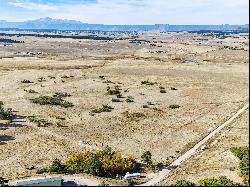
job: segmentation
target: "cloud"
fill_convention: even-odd
[[[53,5],[43,4],[39,4],[31,2],[9,2],[10,5],[13,5],[17,7],[22,8],[29,10],[33,10],[46,11],[53,11],[57,10],[57,7]]]

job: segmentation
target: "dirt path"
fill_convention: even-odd
[[[161,181],[166,178],[166,177],[171,171],[172,170],[179,166],[180,166],[181,163],[186,160],[190,157],[197,152],[198,149],[210,139],[217,133],[221,131],[223,128],[229,124],[240,115],[249,107],[249,103],[247,103],[244,107],[240,109],[237,113],[232,116],[224,123],[215,129],[199,142],[192,148],[180,157],[167,167],[161,171],[153,178],[149,181],[143,184],[139,185],[140,186],[153,186],[157,184]]]

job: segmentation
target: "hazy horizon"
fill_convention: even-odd
[[[248,24],[249,20],[249,8],[248,10],[249,0],[188,0],[181,0],[177,1],[171,0],[129,0],[125,1],[121,0],[0,0],[0,20],[5,20],[11,22],[18,22],[48,17],[55,19],[63,19],[80,21],[83,23],[97,24],[114,25],[149,25],[160,24],[183,25],[219,25],[223,24],[238,25]]]
[[[46,17],[40,17],[42,18],[35,19],[31,19],[20,21],[16,21],[0,20],[1,21],[6,21],[11,23],[11,22],[15,23],[13,22],[21,22],[19,23],[29,21],[34,21],[46,19],[59,20],[69,21],[73,21],[80,22],[84,24],[92,24],[92,23],[83,22],[79,20],[74,20],[59,18],[61,19],[56,18]],[[93,24],[107,25],[129,25],[127,26],[132,25],[165,25],[169,24],[170,25],[175,25],[173,24],[165,23],[157,24],[159,23],[147,24],[107,24],[99,23],[95,23]],[[249,25],[249,23],[239,24],[233,24],[223,23],[221,24],[174,24],[177,25],[181,25],[179,26],[184,25],[186,26],[191,25],[198,25],[196,26],[203,25]]]

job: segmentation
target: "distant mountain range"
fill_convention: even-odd
[[[230,25],[226,24],[222,25],[172,25],[166,24],[144,25],[115,25],[93,24],[83,23],[79,21],[70,20],[54,19],[46,17],[48,18],[43,18],[35,20],[31,20],[22,22],[9,22],[4,20],[0,20],[0,29],[6,28],[11,29],[15,28],[16,29],[20,29],[43,30],[41,29],[50,30],[89,30],[94,31],[92,30],[105,31],[152,31],[156,30],[173,32],[171,31],[211,31],[242,31],[249,32],[249,24],[241,25]]]

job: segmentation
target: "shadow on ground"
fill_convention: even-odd
[[[0,135],[0,145],[6,144],[7,141],[15,140],[16,139],[12,136],[4,135]]]

